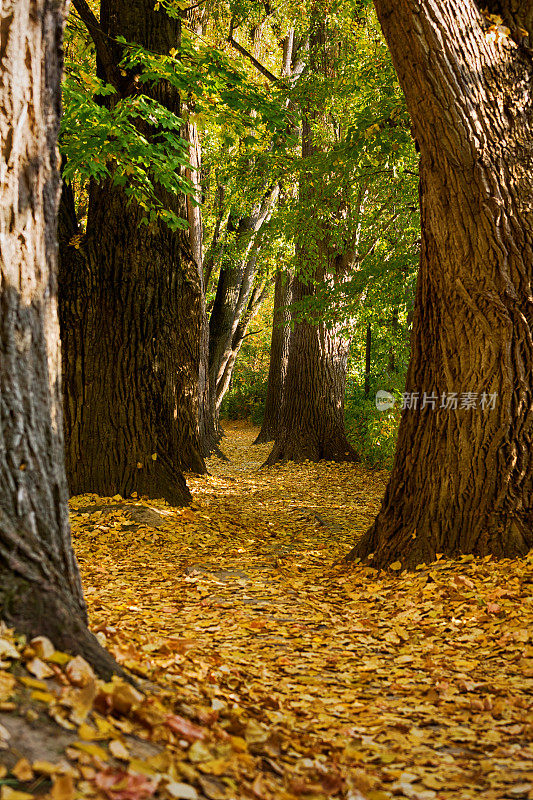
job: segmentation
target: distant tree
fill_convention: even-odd
[[[57,314],[56,217],[60,186],[56,143],[59,124],[64,4],[55,0],[32,0],[12,4],[2,17],[2,59],[0,67],[0,127],[3,146],[0,156],[1,185],[0,394],[0,617],[28,635],[47,634],[58,648],[85,656],[105,677],[120,669],[87,629],[87,615],[77,566],[70,539],[63,443],[59,330]]]
[[[236,358],[250,322],[257,313],[267,293],[266,284],[258,279],[259,264],[261,255],[261,230],[270,217],[279,192],[276,187],[267,191],[265,195],[252,210],[251,214],[235,220],[229,217],[226,227],[226,235],[233,238],[231,252],[221,255],[215,295],[209,318],[209,383],[212,394],[214,426],[218,429],[219,413],[222,402],[230,383]]]
[[[286,272],[279,270],[276,275],[275,284],[272,330],[268,382],[263,419],[261,429],[255,441],[256,444],[267,443],[275,440],[278,433],[279,420],[283,399],[283,393],[287,369],[290,334],[289,324],[290,320],[290,275]]]
[[[356,454],[346,437],[344,426],[344,402],[348,349],[348,339],[343,334],[339,322],[328,324],[294,318],[289,339],[287,367],[274,445],[266,464],[289,460],[297,461],[326,459],[338,461],[358,459]],[[297,234],[295,268],[290,288],[292,303],[301,303],[315,296],[314,281],[342,282],[348,275],[353,265],[353,251],[338,252],[330,247],[330,224],[318,221],[315,236],[308,240],[306,226]],[[315,125],[326,124],[323,98],[311,96],[304,101],[302,120],[302,151],[303,167],[299,188],[299,198],[303,206],[301,213],[314,218],[313,206],[319,202],[315,177],[307,165],[321,150]],[[313,6],[311,12],[309,43],[309,69],[312,79],[330,69],[331,47],[326,24],[319,8]]]
[[[394,467],[379,516],[350,554],[381,568],[397,561],[405,568],[433,560],[438,552],[454,557],[462,553],[513,557],[527,552],[533,541],[533,424],[532,403],[533,333],[532,276],[533,254],[533,110],[532,79],[533,7],[530,0],[501,0],[489,3],[490,13],[472,0],[374,0],[406,99],[420,151],[420,196],[422,220],[422,246],[406,392],[410,407],[403,412]]]

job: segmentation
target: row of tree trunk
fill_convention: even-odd
[[[220,219],[207,261],[204,265],[201,209],[191,199],[161,197],[177,214],[189,218],[189,232],[171,232],[164,223],[142,224],[143,209],[133,201],[128,202],[123,188],[110,181],[90,182],[87,228],[81,237],[72,192],[65,185],[60,210],[59,306],[62,337],[67,473],[72,493],[96,492],[105,495],[162,497],[175,506],[190,500],[182,471],[205,472],[204,458],[216,448],[221,435],[219,413],[246,330],[265,298],[267,285],[257,280],[263,233],[278,200],[279,186],[270,186],[247,217]],[[269,461],[356,457],[344,434],[343,402],[348,342],[322,324],[297,323],[287,343],[287,366],[279,364],[280,376],[274,376],[277,354],[273,347],[272,391],[285,386],[277,411],[276,445]],[[100,20],[88,20],[84,0],[75,0],[75,6],[89,25],[97,48],[98,70],[117,90],[106,102],[115,103],[132,90],[132,81],[116,78],[122,52],[116,41],[119,35],[157,53],[167,53],[180,39],[180,20],[154,10],[149,0],[134,8],[125,0],[101,0]],[[195,125],[185,124],[183,132],[189,143],[190,168],[186,173],[200,200],[201,150]],[[171,86],[160,83],[142,89],[177,114],[181,111],[178,93]],[[332,263],[325,249],[326,264],[314,269],[319,278],[349,270],[349,264]],[[296,301],[314,293],[314,287],[293,276],[289,290]],[[207,282],[214,271],[218,275],[215,299],[208,321],[205,298]],[[325,27],[317,22],[308,46],[313,55],[325,41]],[[303,159],[314,154],[311,125],[305,122],[302,143]],[[284,71],[291,71],[293,36],[284,61]],[[307,252],[301,247],[300,258],[303,270],[310,266]],[[201,13],[192,21],[198,33],[203,33]],[[304,181],[299,193],[312,201]],[[226,239],[232,239],[228,254],[224,252]],[[320,117],[320,109],[312,109],[313,118]],[[318,69],[316,56],[312,56],[313,69]],[[102,36],[94,36],[95,24]]]
[[[490,31],[473,0],[375,0],[405,93],[421,151],[422,256],[415,311],[412,355],[407,384],[409,391],[442,393],[464,388],[498,397],[491,411],[447,407],[439,411],[404,412],[396,460],[383,507],[374,525],[353,553],[383,566],[397,559],[408,567],[437,553],[520,554],[532,545],[533,431],[531,372],[533,361],[533,214],[532,57],[523,32],[533,41],[532,4],[515,0],[496,4],[512,34]],[[59,124],[64,4],[55,0],[29,0],[1,9],[0,128],[2,143],[0,158],[0,614],[26,634],[48,634],[58,647],[85,655],[104,676],[119,669],[89,632],[79,575],[70,540],[63,446],[60,346],[57,307],[56,222],[60,185],[56,143]],[[84,322],[96,342],[104,341],[129,357],[146,320],[128,320],[129,314],[172,302],[180,281],[199,294],[201,286],[193,260],[183,259],[161,274],[136,257],[130,262],[102,246],[111,263],[95,262],[96,242],[78,255],[90,277],[75,271],[74,278],[101,302],[102,320],[91,310]],[[161,431],[161,441],[144,442],[128,431],[138,473],[162,457],[163,469],[134,479],[126,450],[122,465],[125,489],[153,480],[167,487],[169,463],[160,451],[167,434]],[[176,321],[164,316],[161,325],[149,332],[166,338],[141,357],[146,373],[139,376],[142,405],[157,381],[173,334],[165,326]],[[101,384],[80,341],[73,376],[97,405],[108,390],[89,385],[86,376]],[[142,237],[138,248],[161,248],[169,234],[155,229]],[[163,382],[155,402],[176,406],[178,389]],[[109,208],[128,228],[134,211],[119,208],[111,190]],[[112,382],[115,354],[104,353],[105,380]],[[115,304],[104,293],[120,277],[119,299]],[[83,426],[77,403],[67,412]],[[104,200],[92,198],[94,220]],[[124,399],[109,389],[110,404]],[[106,411],[111,427],[121,419]],[[81,319],[86,309],[70,302]],[[180,492],[175,473],[172,492]]]

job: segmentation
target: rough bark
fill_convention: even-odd
[[[120,669],[86,628],[87,618],[77,563],[71,546],[63,452],[59,330],[57,314],[56,254],[56,217],[60,186],[56,145],[60,110],[60,81],[62,65],[62,34],[65,9],[63,3],[46,0],[30,0],[11,4],[0,11],[0,134],[3,145],[0,157],[0,269],[1,277],[0,300],[0,615],[27,635],[47,634],[60,649],[84,655],[105,677]]]
[[[60,277],[64,372],[67,470],[71,492],[129,496],[133,492],[181,506],[191,498],[180,470],[205,471],[199,438],[198,399],[203,300],[201,275],[185,232],[172,232],[164,223],[142,224],[143,210],[133,201],[128,203],[124,191],[108,182],[91,184],[87,231],[81,242],[82,261],[63,236],[61,242]],[[133,5],[125,0],[102,0],[100,25],[111,41],[119,35],[162,54],[179,44],[180,23],[155,9],[149,0]],[[177,114],[180,99],[172,87],[161,83],[142,88]],[[186,215],[184,198],[163,198],[181,217]],[[132,80],[124,81],[132,92]],[[120,51],[113,54],[118,62]]]
[[[266,464],[271,465],[279,461],[327,460],[332,461],[357,460],[357,455],[346,438],[344,427],[344,401],[348,348],[348,340],[333,329],[329,329],[322,323],[317,325],[304,321],[295,323],[290,335],[288,363],[283,392],[283,399],[276,439]],[[314,287],[295,277],[290,284],[293,303],[301,301],[313,293]]]
[[[413,324],[411,357],[405,392],[437,396],[436,406],[403,411],[394,468],[377,520],[350,554],[382,567],[399,560],[407,568],[432,560],[438,552],[453,556],[465,553],[513,557],[524,553],[533,543],[533,429],[531,373],[533,364],[533,305],[532,301],[533,225],[531,198],[533,192],[532,53],[508,37],[495,35],[472,0],[376,0],[376,7],[406,97],[420,151],[420,197],[422,217],[422,250]],[[477,407],[440,408],[443,394],[476,392]],[[518,3],[500,2],[498,6],[511,26]],[[494,409],[480,407],[482,395],[496,394]],[[521,15],[517,22],[528,23]]]
[[[287,273],[280,271],[276,274],[275,287],[273,320],[267,393],[265,403],[264,415],[261,429],[255,441],[258,444],[274,441],[278,433],[279,416],[283,398],[283,390],[287,369],[290,333],[289,323],[290,319],[289,305],[291,301],[290,294],[290,277]]]

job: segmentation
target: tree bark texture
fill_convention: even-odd
[[[60,281],[62,334],[64,343],[65,411],[67,438],[67,470],[72,493],[95,492],[104,495],[139,495],[165,499],[173,505],[182,505],[191,499],[181,470],[206,471],[199,442],[198,393],[201,356],[203,295],[200,270],[192,254],[187,233],[171,231],[164,223],[142,224],[143,211],[134,201],[128,202],[123,190],[109,181],[91,185],[87,229],[81,243],[82,260],[62,236]],[[122,0],[102,0],[100,23],[108,37],[121,35],[156,52],[165,53],[179,44],[180,22],[154,10],[151,0],[133,3]],[[144,90],[174,112],[179,113],[179,97],[171,87],[161,83]],[[187,216],[184,198],[165,199],[180,216]]]
[[[191,196],[187,196],[187,216],[189,224],[189,237],[191,250],[197,267],[202,288],[200,302],[200,341],[198,399],[198,435],[200,455],[205,458],[214,452],[220,457],[224,457],[219,447],[220,434],[215,424],[216,416],[209,379],[209,322],[206,303],[206,287],[208,278],[205,274],[203,247],[203,223],[200,203],[202,195],[201,179],[202,159],[201,143],[196,125],[189,122],[184,126],[183,136],[189,143],[189,161],[193,169],[186,169],[186,176],[195,188],[194,203]],[[195,26],[197,34],[202,35],[202,25]]]
[[[63,451],[59,329],[57,313],[56,240],[56,217],[60,186],[56,145],[60,112],[60,82],[62,66],[62,35],[65,9],[63,3],[46,0],[27,0],[0,6],[0,130],[2,149],[0,156],[0,554],[0,617],[28,635],[46,634],[58,648],[83,655],[107,676],[119,668],[86,627],[87,617],[77,565],[71,545]]]
[[[513,557],[524,553],[533,542],[533,416],[532,411],[533,323],[532,276],[533,254],[533,150],[532,107],[533,65],[530,51],[490,27],[472,0],[376,0],[376,7],[405,95],[420,149],[420,197],[422,217],[422,247],[406,393],[419,395],[418,409],[406,409],[402,416],[394,466],[380,514],[349,557],[372,558],[373,565],[386,566],[398,560],[406,567],[433,560],[437,552],[453,556],[465,553]],[[475,393],[477,407],[441,408],[442,398],[454,393]],[[502,2],[497,5],[513,27],[513,10],[526,4]],[[436,408],[422,406],[423,392],[437,397]],[[495,396],[494,408],[486,400],[482,408],[482,396]],[[527,18],[519,14],[518,23],[527,24]]]
[[[276,439],[266,464],[271,465],[279,461],[327,460],[332,461],[357,460],[357,456],[346,438],[344,427],[344,401],[348,348],[348,340],[321,323],[317,325],[303,321],[295,323],[290,335],[287,372],[283,388],[283,399]],[[293,303],[303,300],[313,292],[314,288],[295,277],[290,284]]]
[[[275,281],[274,304],[269,370],[267,392],[262,427],[254,443],[261,444],[275,440],[278,432],[279,417],[283,398],[283,390],[287,369],[290,334],[290,277],[288,273],[278,270]]]

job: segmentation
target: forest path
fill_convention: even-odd
[[[378,508],[387,476],[353,464],[302,464],[260,469],[270,447],[252,445],[257,431],[243,424],[227,424],[223,448],[231,461],[209,460],[210,475],[187,477],[195,500],[189,509],[173,509],[164,504],[85,496],[72,499],[73,530],[93,629],[100,632],[119,661],[162,687],[163,696],[173,711],[206,727],[207,740],[189,745],[178,737],[171,746],[178,777],[198,793],[175,796],[233,800],[285,800],[308,799],[385,800],[392,798],[468,800],[482,795],[485,800],[533,797],[533,786],[526,773],[533,768],[527,713],[533,668],[529,642],[531,560],[499,563],[483,560],[440,561],[409,575],[378,574],[372,569],[337,563],[371,521]]]

